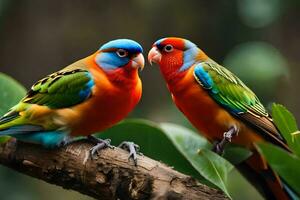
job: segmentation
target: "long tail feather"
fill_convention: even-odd
[[[0,125],[8,122],[11,121],[16,118],[20,116],[18,112],[14,112],[13,111],[9,112],[0,118]]]
[[[34,132],[42,131],[44,129],[40,126],[30,125],[24,125],[20,126],[15,126],[7,129],[1,130],[0,131],[0,135],[6,135],[13,136],[23,134]]]
[[[244,162],[237,166],[237,167],[242,174],[247,177],[247,178],[258,190],[266,199],[275,200],[273,199],[282,200],[298,200],[300,199],[296,192],[291,189],[268,165],[268,169],[262,169],[259,167],[257,167],[261,161],[256,159],[254,158],[255,159],[251,158],[245,162]]]

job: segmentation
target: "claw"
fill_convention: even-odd
[[[134,162],[134,165],[137,166],[137,155],[141,155],[143,154],[139,152],[140,148],[138,145],[132,142],[129,142],[125,141],[121,143],[118,147],[123,149],[129,152],[129,155],[128,160],[129,162],[131,158]]]
[[[224,150],[221,145],[221,142],[217,142],[217,140],[213,145],[212,151],[213,151],[219,155],[222,155],[224,152]]]
[[[212,151],[213,151],[218,154],[221,155],[223,154],[226,144],[231,142],[231,141],[233,137],[238,135],[238,133],[239,129],[234,125],[226,132],[224,132],[223,137],[223,139],[219,142],[215,142],[213,146]]]
[[[224,132],[223,137],[225,139],[230,142],[231,142],[231,140],[233,137],[238,135],[238,129],[235,125],[233,126],[228,130],[230,131]]]
[[[107,148],[112,148],[112,149],[115,147],[110,144],[111,140],[109,139],[101,140],[103,139],[97,138],[95,137],[90,135],[89,137],[88,135],[88,139],[92,142],[96,144],[97,145],[93,146],[90,150],[90,154],[92,159],[97,159],[97,157],[95,156],[98,152],[100,150]]]

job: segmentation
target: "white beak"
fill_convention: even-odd
[[[161,60],[162,55],[161,54],[158,50],[157,47],[151,47],[153,48],[149,51],[148,56],[148,60],[151,65],[153,64],[151,63],[159,63]]]
[[[132,67],[135,68],[140,68],[142,70],[144,67],[145,62],[144,57],[140,52],[137,56],[132,59]]]

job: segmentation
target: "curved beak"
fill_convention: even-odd
[[[136,69],[141,68],[139,69],[143,70],[145,62],[144,57],[142,54],[143,53],[140,53],[136,55],[132,60],[132,67],[134,68],[138,68]]]
[[[148,60],[151,65],[153,64],[151,63],[159,63],[161,60],[162,55],[161,54],[158,50],[157,47],[154,46],[149,52],[148,55]]]

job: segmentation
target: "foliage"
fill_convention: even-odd
[[[6,114],[4,113],[8,111],[9,107],[10,108],[20,101],[21,98],[24,97],[24,96],[26,92],[25,88],[16,81],[8,76],[0,72],[0,115]]]
[[[287,142],[292,152],[288,152],[272,144],[263,143],[265,144],[260,143],[257,145],[259,150],[264,156],[273,169],[278,173],[291,188],[299,194],[300,194],[300,184],[299,180],[300,176],[300,145],[299,147],[300,142],[298,126],[294,117],[284,106],[277,104],[273,104],[272,111],[273,118],[275,123],[279,129],[282,135]]]
[[[284,138],[287,142],[289,146],[295,154],[300,155],[300,137],[298,127],[294,116],[283,106],[279,104],[273,104],[272,113],[274,121],[278,128],[279,128],[280,132]]]

